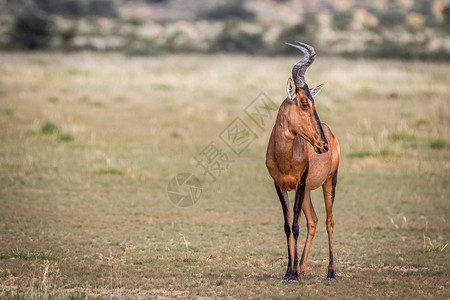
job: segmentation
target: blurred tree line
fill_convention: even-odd
[[[118,6],[116,1],[110,0],[6,0],[4,5],[12,15],[18,15],[22,16],[27,15],[45,14],[51,16],[62,16],[72,18],[95,17],[118,17]]]
[[[356,0],[354,7],[344,10],[335,9],[332,1],[318,8],[306,5],[296,24],[283,24],[275,33],[271,32],[272,25],[262,22],[255,11],[251,10],[245,0],[230,0],[198,10],[194,19],[186,21],[181,25],[189,29],[180,28],[178,20],[146,20],[130,17],[124,18],[121,14],[121,7],[128,2],[138,3],[170,9],[170,0],[0,0],[0,27],[8,28],[0,31],[0,48],[14,50],[63,50],[68,51],[81,49],[123,51],[131,55],[159,55],[166,52],[209,52],[244,53],[266,55],[294,53],[292,48],[281,46],[287,41],[301,40],[314,45],[324,53],[354,56],[400,58],[404,59],[425,58],[446,59],[450,57],[448,51],[440,49],[428,51],[428,45],[437,33],[446,38],[450,32],[450,4],[441,10],[441,18],[436,17],[431,0],[413,0],[411,6],[406,8],[398,0],[387,0],[387,6],[382,8]],[[324,40],[323,25],[319,20],[319,13],[325,13],[329,18],[329,25],[335,34],[329,40]],[[375,21],[359,26],[357,15],[358,9]],[[363,33],[366,40],[364,46],[351,47],[358,35]],[[211,35],[209,26],[196,28],[195,23],[203,21],[218,29]],[[204,39],[191,41],[192,31],[196,31]],[[156,35],[143,34],[140,32],[150,31],[157,27]],[[271,0],[275,3],[289,4],[290,0]],[[396,37],[400,35],[406,36],[400,40]]]
[[[118,17],[118,9],[115,1],[107,0],[5,0],[4,6],[8,11],[15,18],[9,33],[10,47],[14,49],[30,50],[49,49],[52,47],[52,41],[58,36],[64,41],[70,40],[76,34],[73,30],[61,31],[55,24],[54,17],[63,17],[71,19],[92,18],[101,17],[114,18]]]

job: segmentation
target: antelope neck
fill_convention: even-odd
[[[276,126],[276,131],[273,137],[274,137],[275,141],[274,141],[277,146],[275,148],[275,152],[277,153],[276,157],[292,158],[294,151],[294,141],[297,134],[289,130],[288,122],[287,118],[282,119],[284,120],[280,120],[280,126]]]

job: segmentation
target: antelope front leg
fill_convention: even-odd
[[[336,183],[337,185],[337,170],[331,178],[327,179],[323,186],[323,192],[326,210],[326,224],[328,236],[329,246],[329,263],[327,276],[327,280],[335,279],[336,270],[334,261],[333,250],[333,238],[334,222],[332,213],[332,209],[334,202]]]
[[[306,180],[308,172],[308,164],[305,171],[302,176],[297,188],[295,196],[294,209],[294,215],[292,227],[292,231],[294,239],[294,256],[292,276],[288,280],[296,280],[301,279],[301,274],[299,266],[298,253],[298,240],[300,229],[300,222],[301,210],[304,198],[305,198],[305,194]]]
[[[308,257],[312,241],[315,235],[316,227],[318,220],[317,216],[313,207],[311,200],[311,194],[309,190],[305,196],[302,207],[302,210],[305,215],[307,222],[307,235],[302,255],[299,263],[300,271],[300,277],[302,277],[306,270],[306,264]]]
[[[288,280],[291,277],[293,269],[292,250],[292,243],[291,234],[292,232],[290,222],[289,202],[288,193],[285,191],[281,191],[275,182],[275,187],[282,207],[284,218],[284,230],[286,235],[288,252],[288,265],[287,270],[284,277],[284,280]]]

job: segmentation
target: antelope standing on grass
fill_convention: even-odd
[[[306,263],[318,220],[312,204],[310,195],[311,191],[322,186],[326,210],[326,224],[329,246],[329,262],[327,279],[334,279],[336,273],[333,255],[332,237],[334,225],[332,213],[340,154],[339,145],[337,140],[327,125],[320,122],[316,109],[314,98],[321,90],[323,84],[312,89],[308,88],[304,76],[307,69],[313,62],[315,58],[314,47],[296,41],[297,45],[286,43],[303,52],[304,56],[292,69],[293,81],[290,77],[287,82],[287,97],[281,105],[270,138],[266,155],[266,165],[270,174],[274,181],[277,194],[280,200],[284,216],[284,228],[287,240],[288,256],[288,265],[284,280],[289,281],[301,279],[306,269]],[[307,223],[307,236],[300,262],[298,256],[298,240],[299,236],[301,209],[305,215]],[[291,189],[295,191],[294,216],[291,224],[288,193]]]

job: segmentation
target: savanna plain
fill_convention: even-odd
[[[325,82],[325,87],[316,98],[318,112],[322,122],[327,123],[340,141],[341,159],[334,209],[334,246],[337,272],[336,280],[326,281],[328,249],[324,206],[320,190],[313,192],[312,198],[319,222],[303,280],[289,284],[282,281],[287,262],[282,212],[272,181],[265,167],[265,151],[275,116],[272,110],[258,126],[244,111],[258,97],[271,100],[273,110],[285,99],[285,84],[298,57],[263,57],[216,55],[169,55],[158,57],[128,57],[118,54],[98,54],[0,53],[0,298],[15,299],[103,298],[216,299],[220,298],[381,299],[387,298],[446,299],[450,297],[449,284],[450,111],[450,65],[446,63],[354,60],[318,56],[306,74],[306,80],[311,87]],[[176,174],[197,172],[199,167],[195,158],[212,143],[231,158],[212,184],[203,182],[200,199],[191,206],[179,207],[170,201],[167,191],[169,182]],[[237,117],[255,133],[254,139],[238,154],[231,152],[223,140],[224,132]],[[305,218],[301,217],[301,247],[306,235]]]

